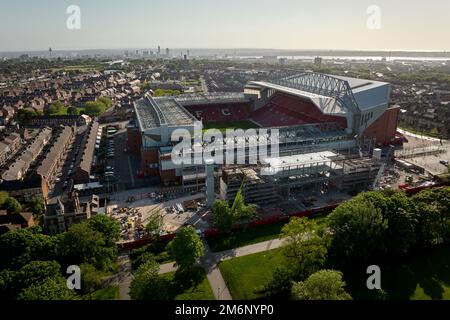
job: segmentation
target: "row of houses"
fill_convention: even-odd
[[[4,165],[15,153],[20,147],[21,145],[21,138],[20,134],[16,133],[10,133],[4,140],[0,141],[0,167]]]
[[[52,128],[43,128],[36,137],[19,156],[15,162],[3,173],[2,178],[3,180],[8,181],[19,180],[23,178],[33,162],[39,155],[43,149],[52,137]]]
[[[77,157],[76,162],[76,169],[73,175],[73,180],[75,184],[80,184],[89,183],[91,175],[91,172],[94,160],[94,156],[96,140],[99,133],[99,123],[96,121],[89,125],[84,136],[81,144],[82,148]]]
[[[37,174],[40,175],[46,184],[49,190],[55,179],[56,174],[61,167],[65,159],[64,155],[71,145],[71,142],[74,136],[74,131],[72,127],[66,126],[61,132],[49,152],[47,153],[45,158],[42,163],[37,170]]]
[[[67,106],[83,107],[86,102],[95,100],[101,96],[107,96],[111,98],[114,104],[118,104],[129,97],[140,93],[140,81],[135,79],[136,75],[118,72],[108,75],[100,73],[89,73],[85,75],[70,76],[66,75],[54,79],[54,76],[38,79],[24,87],[5,88],[0,90],[0,125],[5,125],[11,122],[19,110],[23,108],[29,108],[39,112],[43,112],[45,108],[52,104],[53,102],[58,101]]]

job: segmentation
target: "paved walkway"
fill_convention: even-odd
[[[219,263],[226,260],[279,248],[283,243],[283,239],[274,239],[238,248],[215,253],[211,252],[206,241],[204,241],[205,249],[205,253],[200,262],[201,267],[205,269],[205,270],[216,300],[232,300],[232,298],[225,281],[219,269]],[[172,262],[160,265],[160,269],[159,273],[162,274],[175,271],[177,270],[176,264]]]
[[[220,261],[214,253],[212,253],[206,241],[204,241],[205,250],[205,254],[201,260],[201,265],[206,272],[208,280],[212,289],[216,300],[232,300],[232,298],[228,288],[219,268],[219,263]]]
[[[131,263],[128,255],[120,255],[119,258],[119,263],[120,269],[118,281],[119,289],[119,299],[122,300],[131,300],[129,293],[131,281],[132,281],[132,272]]]
[[[232,249],[216,253],[212,253],[218,261],[222,261],[248,255],[266,251],[278,248],[283,245],[283,239],[274,239],[266,241],[246,246],[240,248]]]

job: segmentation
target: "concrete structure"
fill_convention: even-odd
[[[215,199],[214,184],[214,160],[212,159],[206,159],[205,161],[206,181],[206,189],[207,207],[211,207]]]

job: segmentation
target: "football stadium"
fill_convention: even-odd
[[[141,155],[141,175],[160,177],[162,186],[179,188],[185,191],[205,190],[207,171],[204,164],[174,165],[171,156],[175,143],[171,141],[172,132],[180,127],[194,133],[194,121],[201,120],[205,129],[253,129],[279,129],[279,156],[259,160],[257,164],[227,165],[215,164],[214,169],[214,196],[226,199],[234,197],[238,189],[243,186],[246,201],[263,205],[268,205],[290,197],[293,192],[299,191],[305,194],[325,193],[333,189],[357,191],[375,188],[385,168],[383,161],[392,150],[393,146],[402,142],[402,138],[397,132],[399,107],[390,105],[390,83],[309,72],[305,72],[294,76],[272,81],[251,81],[246,84],[242,92],[206,93],[187,94],[157,98],[147,95],[134,104],[135,122],[128,129],[128,151]],[[246,147],[256,140],[271,139],[270,135],[259,135],[258,137],[246,136]],[[224,152],[234,143],[223,138]],[[267,174],[269,169],[277,174]]]

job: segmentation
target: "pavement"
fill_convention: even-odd
[[[129,293],[130,289],[131,282],[133,277],[132,275],[132,271],[131,262],[128,255],[120,255],[119,258],[119,264],[120,268],[118,280],[119,290],[119,299],[122,300],[131,300]]]
[[[222,261],[252,254],[266,251],[278,248],[284,244],[283,239],[274,239],[238,248],[215,253],[211,251],[206,241],[204,241],[205,249],[205,254],[200,261],[200,266],[206,271],[207,277],[214,294],[216,300],[232,300],[231,295],[224,279],[220,271],[219,264]],[[175,263],[172,262],[160,265],[160,269],[159,273],[162,274],[176,271],[177,267]]]

